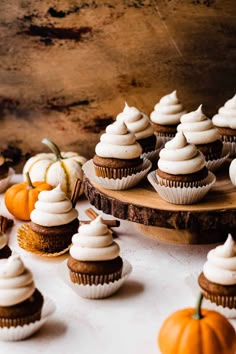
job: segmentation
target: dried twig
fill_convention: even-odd
[[[115,219],[111,220],[106,219],[102,219],[102,222],[108,226],[109,227],[119,227],[120,225],[120,221]],[[90,208],[86,210],[85,211],[86,215],[91,219],[93,220],[97,218],[100,215],[93,210],[95,209]]]

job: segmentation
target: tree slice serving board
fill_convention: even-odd
[[[85,194],[90,203],[100,210],[107,214],[110,214],[118,218],[135,222],[139,230],[144,234],[148,236],[153,236],[161,240],[169,242],[198,244],[223,242],[226,238],[229,232],[236,238],[236,187],[232,185],[228,175],[228,164],[224,169],[225,173],[216,174],[216,182],[210,191],[203,200],[196,204],[190,205],[175,205],[162,200],[158,194],[146,180],[141,183],[133,189],[118,191],[104,189],[99,185],[86,178],[84,182]]]

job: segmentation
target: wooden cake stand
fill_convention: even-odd
[[[134,188],[129,190],[117,191],[104,189],[99,185],[86,178],[84,182],[85,194],[90,203],[103,212],[114,216],[118,218],[135,222],[139,230],[145,235],[154,237],[167,242],[194,244],[215,243],[225,241],[229,232],[236,238],[236,187],[232,185],[228,175],[228,165],[224,167],[225,174],[220,173],[216,174],[216,182],[210,191],[203,200],[196,204],[190,205],[177,205],[171,204],[161,199],[158,194],[153,188],[148,181],[144,181]]]

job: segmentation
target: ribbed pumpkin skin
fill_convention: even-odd
[[[82,165],[87,161],[84,157],[80,156],[76,153],[72,152],[61,152],[62,159],[58,159],[55,154],[51,153],[44,153],[38,154],[32,157],[28,160],[26,162],[23,169],[23,175],[29,172],[32,182],[37,181],[44,181],[50,184],[55,187],[60,184],[61,188],[67,195],[70,199],[76,180],[79,179],[83,180],[83,176]],[[80,196],[83,191],[81,187]]]
[[[38,199],[38,195],[41,191],[46,190],[51,190],[53,187],[47,183],[43,182],[34,182],[33,185],[36,188],[28,189],[29,185],[28,182],[23,182],[11,186],[5,193],[5,203],[6,207],[11,214],[18,219],[27,221],[30,220],[30,214],[33,209],[35,204]]]
[[[195,310],[192,308],[187,308],[175,312],[168,317],[163,323],[158,335],[158,344],[162,354],[235,354],[236,348],[236,335],[233,327],[227,319],[218,312],[204,309],[202,309],[202,319],[194,319],[193,316]]]

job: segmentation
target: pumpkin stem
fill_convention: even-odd
[[[48,146],[56,156],[57,160],[63,159],[63,156],[62,158],[61,153],[58,147],[55,143],[50,140],[46,138],[45,137],[42,141],[42,143]]]
[[[26,189],[29,190],[30,189],[34,189],[35,188],[32,183],[29,173],[30,172],[26,172],[26,176],[27,182],[28,184]]]
[[[201,307],[203,299],[203,295],[201,292],[198,298],[194,314],[193,313],[193,318],[198,320],[202,318],[203,318],[202,312],[201,311]]]

